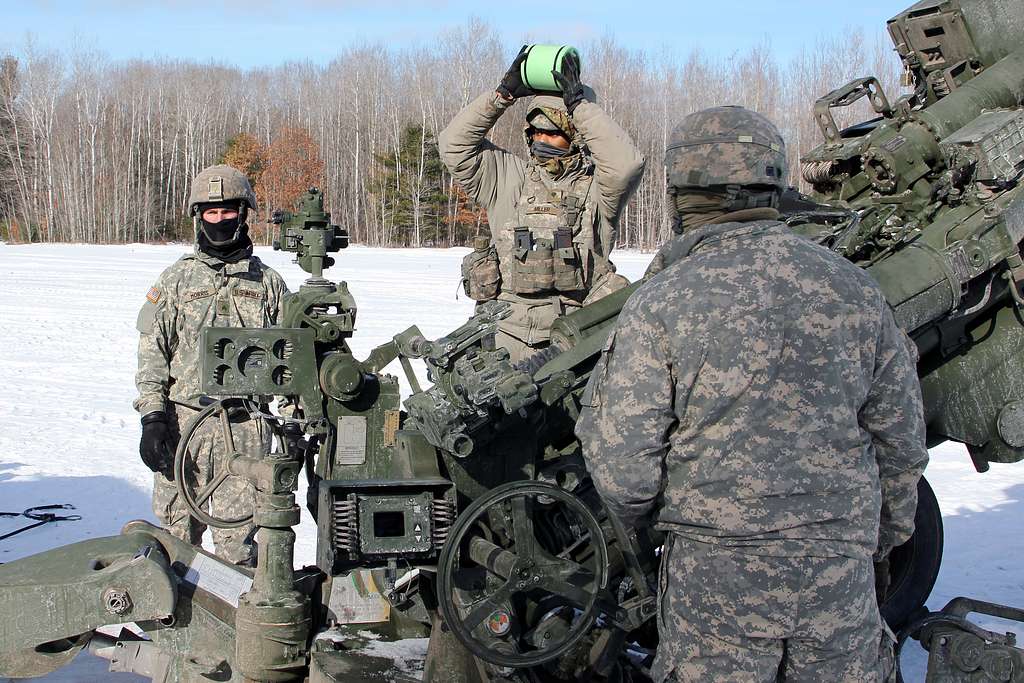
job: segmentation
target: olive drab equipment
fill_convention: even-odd
[[[496,298],[500,290],[501,279],[499,269],[499,264],[496,250],[487,236],[476,236],[473,241],[473,251],[464,258],[462,264],[462,283],[466,294],[472,299],[481,302]]]
[[[595,215],[594,202],[587,202],[594,182],[591,172],[582,180],[568,178],[556,181],[535,167],[531,167],[516,207],[516,218],[496,232],[493,243],[485,246],[482,242],[464,259],[462,270],[465,292],[478,302],[493,299],[502,291],[520,295],[557,294],[581,299],[590,283],[596,262],[594,236]]]

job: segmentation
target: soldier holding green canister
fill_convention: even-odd
[[[190,516],[172,477],[172,462],[181,430],[194,414],[200,395],[200,332],[205,327],[269,327],[277,322],[287,287],[279,274],[252,255],[253,245],[248,235],[247,213],[256,209],[256,196],[245,175],[230,166],[220,165],[207,168],[192,181],[188,210],[195,220],[196,248],[164,271],[150,290],[136,322],[140,336],[136,384],[140,395],[133,404],[142,416],[141,458],[154,473],[153,509],[161,523],[179,538],[198,546],[206,526]],[[217,460],[229,453],[220,428],[212,419],[205,424],[192,442],[186,467],[197,480],[189,483],[198,488],[209,482],[212,472],[224,469]],[[240,477],[231,476],[212,493],[209,504],[216,517],[238,518],[252,512],[253,488]],[[217,553],[233,563],[251,563],[251,548],[244,544],[253,526],[212,530]],[[237,451],[258,454],[268,436],[261,434],[252,420],[231,427]]]
[[[913,345],[897,325],[882,292],[868,274],[844,258],[791,232],[778,218],[777,203],[786,179],[783,139],[767,118],[738,107],[717,107],[688,116],[674,131],[665,159],[679,234],[659,255],[651,277],[625,304],[584,398],[585,407],[576,426],[591,475],[610,512],[631,525],[645,524],[653,512],[655,527],[666,532],[660,579],[659,646],[653,681],[863,681],[882,680],[891,670],[891,650],[878,611],[872,560],[882,560],[913,533],[918,481],[927,462],[924,416]]]
[[[512,314],[500,323],[496,343],[507,349],[515,362],[547,346],[554,319],[623,286],[626,280],[617,274],[608,257],[615,243],[620,213],[641,178],[645,161],[627,134],[595,102],[594,92],[580,81],[579,61],[574,50],[560,50],[561,71],[550,71],[548,87],[557,81],[558,95],[539,94],[526,83],[528,48],[524,45],[495,92],[484,93],[464,108],[438,137],[441,159],[470,196],[487,210],[491,241],[481,240],[463,263],[463,276],[467,294],[478,301],[497,299],[510,303]],[[526,161],[486,140],[487,133],[518,98],[527,97],[525,139],[531,154]]]

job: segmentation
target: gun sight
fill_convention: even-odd
[[[332,266],[335,260],[327,255],[338,251],[349,246],[349,235],[344,229],[330,223],[330,214],[323,210],[323,196],[320,190],[314,187],[309,189],[300,199],[297,204],[297,209],[294,213],[286,210],[275,210],[272,215],[271,222],[278,226],[278,234],[273,243],[273,249],[297,253],[295,261],[302,269],[311,274],[313,280],[320,280],[323,276],[323,270]]]

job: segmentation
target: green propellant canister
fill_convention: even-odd
[[[574,54],[579,61],[579,54],[575,47],[567,45],[532,44],[527,48],[527,57],[522,63],[520,68],[523,83],[529,88],[536,91],[548,91],[557,92],[561,90],[552,75],[551,70],[562,71],[563,61],[567,55]]]

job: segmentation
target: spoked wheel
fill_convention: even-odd
[[[225,398],[210,405],[197,414],[187,426],[179,441],[174,463],[174,477],[179,494],[189,509],[191,514],[203,523],[216,528],[237,528],[250,523],[254,514],[225,518],[213,516],[203,508],[217,489],[230,477],[238,475],[230,471],[230,461],[243,453],[237,451],[235,438],[232,432],[232,425],[239,415],[248,415],[250,420],[261,419],[259,405],[247,398]],[[226,452],[211,462],[210,481],[199,488],[190,485],[186,468],[190,445],[211,421],[219,424],[220,432]]]
[[[586,634],[595,621],[607,582],[608,560],[607,547],[597,519],[579,498],[553,485],[536,482],[515,482],[501,486],[473,502],[458,518],[441,553],[438,570],[438,598],[441,614],[454,635],[477,657],[500,666],[527,668],[554,660],[575,646]],[[568,542],[552,543],[551,535],[538,535],[536,526],[544,517],[557,514],[571,519],[580,533]]]

